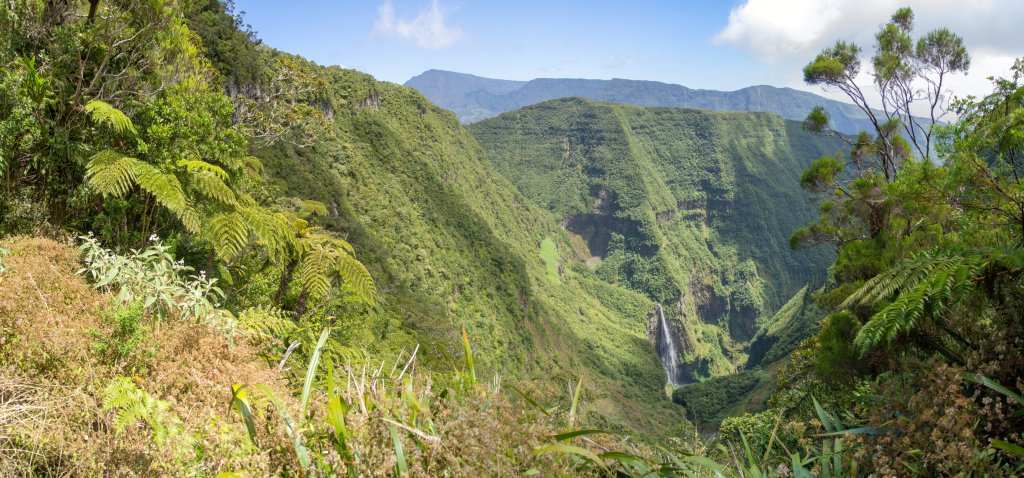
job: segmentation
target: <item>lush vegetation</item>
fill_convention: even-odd
[[[712,476],[1013,475],[1022,472],[1024,256],[1023,63],[986,98],[955,101],[958,120],[946,126],[912,117],[910,104],[923,95],[938,113],[947,99],[937,78],[965,70],[970,62],[958,36],[941,29],[914,40],[912,11],[900,9],[879,33],[871,77],[889,93],[883,114],[858,101],[859,47],[840,42],[807,65],[805,78],[849,92],[874,130],[855,137],[839,135],[826,110],[813,110],[803,126],[772,115],[629,107],[570,98],[538,105],[467,129],[414,91],[338,67],[323,67],[263,45],[221,0],[135,2],[0,0],[0,451],[0,474],[7,476]],[[664,303],[697,383],[670,391],[653,345],[657,302]],[[802,187],[823,200],[815,215]]]
[[[839,251],[828,285],[814,295],[815,303],[828,313],[817,335],[804,343],[781,371],[769,413],[722,425],[764,429],[773,415],[796,423],[814,416],[806,401],[812,394],[828,406],[847,409],[846,421],[856,426],[847,455],[868,472],[890,475],[1010,476],[1021,472],[1021,332],[1021,247],[1024,242],[1020,221],[1022,104],[1024,63],[1016,62],[1011,79],[995,79],[991,96],[951,101],[943,80],[970,67],[970,58],[960,37],[942,28],[914,38],[913,11],[903,8],[878,30],[869,74],[884,98],[884,114],[872,114],[873,129],[843,140],[850,152],[817,160],[802,174],[801,185],[822,199],[818,220],[793,232],[792,246],[827,243]],[[869,104],[856,81],[862,64],[860,47],[841,40],[817,56],[804,70],[805,81],[837,87],[869,114]],[[809,130],[836,135],[826,113],[815,109],[804,123]],[[959,117],[948,127],[936,122],[948,107]],[[923,102],[928,122],[909,116]]]
[[[838,153],[841,143],[802,132],[800,124],[761,113],[712,113],[696,110],[634,107],[597,103],[582,99],[563,99],[536,105],[472,125],[470,130],[488,153],[488,158],[531,200],[563,218],[563,224],[577,236],[577,255],[593,265],[596,275],[607,282],[621,284],[662,303],[680,327],[687,369],[694,381],[731,373],[746,362],[745,346],[755,335],[776,334],[790,319],[771,321],[772,313],[808,284],[821,285],[832,257],[827,249],[793,253],[782,238],[814,217],[813,205],[799,188],[799,172],[817,155]],[[786,354],[813,331],[814,319],[786,329],[791,333],[774,358]]]

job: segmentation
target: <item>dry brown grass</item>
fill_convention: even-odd
[[[167,402],[203,451],[203,456],[186,465],[175,460],[173,451],[151,444],[145,425],[134,426],[119,435],[113,430],[112,417],[101,408],[102,391],[117,371],[94,351],[95,338],[111,332],[98,313],[112,302],[110,297],[97,292],[75,273],[80,267],[78,252],[73,247],[47,239],[15,237],[0,241],[0,246],[11,250],[0,294],[0,449],[0,476],[32,475],[65,476],[102,475],[130,476],[179,475],[183,473],[214,474],[220,471],[249,470],[256,475],[269,475],[292,460],[288,444],[272,425],[268,436],[261,436],[262,448],[253,448],[240,421],[228,411],[232,383],[265,383],[284,397],[290,397],[281,375],[245,344],[231,345],[221,332],[199,325],[176,322],[165,323],[149,341],[155,350],[143,372],[135,378],[140,388]]]
[[[111,321],[112,297],[95,290],[75,273],[81,266],[75,248],[48,239],[16,237],[0,241],[10,252],[0,288],[0,476],[212,476],[222,471],[242,472],[246,476],[300,475],[302,470],[279,414],[264,401],[254,400],[258,446],[252,443],[239,416],[229,409],[232,384],[267,385],[296,419],[315,463],[344,473],[346,465],[327,439],[333,432],[324,420],[326,398],[323,390],[314,391],[308,419],[302,417],[282,374],[264,360],[246,339],[230,343],[221,330],[178,320],[165,320],[126,358],[99,351],[98,342],[112,340],[117,330]],[[533,468],[543,476],[571,476],[575,470],[563,456],[533,453],[562,429],[557,420],[545,416],[490,386],[476,385],[457,395],[434,389],[428,372],[418,372],[412,388],[385,372],[368,379],[364,371],[352,371],[349,365],[335,364],[335,370],[349,373],[344,398],[356,407],[346,418],[358,476],[393,476],[397,457],[391,429],[396,423],[410,476],[515,476]],[[194,449],[183,442],[158,444],[144,420],[117,433],[114,414],[103,409],[104,390],[116,375],[131,375],[137,387],[169,405],[169,412],[182,424],[182,436],[194,442]],[[356,374],[363,386],[353,389]],[[422,404],[410,408],[410,400]]]

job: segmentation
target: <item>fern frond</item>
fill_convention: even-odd
[[[136,179],[134,169],[134,165],[138,160],[123,155],[113,150],[104,150],[92,156],[86,168],[86,179],[89,185],[102,194],[118,197],[122,197],[130,190]]]
[[[854,341],[854,345],[862,352],[881,345],[887,345],[901,335],[913,329],[924,314],[925,307],[926,287],[919,287],[908,293],[902,295],[875,315],[862,327]]]
[[[152,404],[152,400],[147,393],[137,387],[131,379],[123,376],[116,376],[104,390],[102,404],[104,411],[115,411],[115,431],[119,434],[123,432],[125,428],[134,424],[141,420],[149,421]]]
[[[306,218],[314,214],[325,218],[328,214],[328,210],[325,204],[321,202],[312,200],[303,200],[301,208],[298,214],[300,218]]]
[[[927,253],[923,253],[905,261],[865,282],[863,286],[845,299],[839,307],[846,308],[858,305],[871,305],[888,299],[906,290],[911,290],[921,282],[937,275],[963,267],[976,270],[979,265],[979,257],[975,255],[962,255],[944,256]]]
[[[214,214],[207,222],[206,232],[218,256],[225,260],[230,261],[245,249],[249,242],[249,231],[244,218],[237,212]]]
[[[190,204],[182,211],[177,214],[177,216],[182,223],[189,232],[194,234],[198,234],[201,232],[202,222],[197,210]]]
[[[179,180],[175,175],[163,172],[152,165],[142,161],[135,161],[132,166],[136,181],[140,188],[151,194],[159,204],[177,215],[189,208],[189,203]]]
[[[338,239],[332,239],[332,245],[339,248],[345,252],[349,255],[354,257],[355,255],[354,249],[351,244],[344,240]]]
[[[254,207],[258,205],[255,199],[249,195],[243,192],[236,192],[236,198],[239,205],[243,207]]]
[[[244,207],[237,209],[245,220],[250,230],[256,238],[257,243],[265,246],[272,260],[282,260],[289,257],[295,246],[295,238],[286,218],[282,215],[257,206],[252,207]]]
[[[269,342],[287,340],[294,334],[298,327],[285,311],[275,307],[265,306],[258,306],[246,309],[241,312],[238,319],[240,328],[249,334],[258,342]]]
[[[304,255],[295,274],[299,282],[308,292],[311,299],[319,300],[327,296],[331,288],[332,283],[331,279],[333,275],[334,259],[328,250],[322,247],[314,247]]]
[[[220,167],[202,160],[195,160],[183,159],[176,162],[177,166],[182,168],[191,173],[203,171],[208,172],[216,176],[222,180],[228,180],[228,173]]]
[[[192,437],[186,434],[179,418],[171,412],[169,403],[155,398],[147,392],[137,386],[133,380],[123,376],[115,376],[104,390],[102,404],[104,411],[115,411],[115,432],[119,434],[129,427],[143,420],[148,425],[152,433],[153,442],[159,446],[169,444],[179,447],[178,450],[188,454],[192,446]]]
[[[260,159],[253,156],[245,156],[241,161],[243,166],[245,167],[255,174],[259,174],[263,172],[263,165]]]
[[[138,134],[130,118],[121,111],[108,103],[100,100],[91,100],[84,107],[85,112],[90,115],[93,121],[100,124],[104,124],[110,127],[115,131],[119,133],[130,133],[133,135]]]
[[[201,194],[207,197],[228,205],[236,205],[238,204],[234,193],[228,185],[218,176],[208,171],[203,170],[190,173],[190,177],[192,180],[192,187]]]
[[[988,261],[983,255],[969,254],[940,257],[923,255],[903,263],[869,281],[862,289],[845,301],[844,305],[876,302],[896,295],[896,299],[877,313],[863,326],[855,340],[855,344],[862,352],[875,347],[889,344],[899,336],[913,331],[924,318],[934,319],[946,313],[953,304],[961,302],[966,296],[976,289],[978,277]]]
[[[318,299],[325,297],[336,280],[340,282],[340,288],[358,302],[370,305],[375,304],[377,291],[371,275],[364,265],[357,260],[350,244],[345,241],[333,238],[321,233],[313,233],[299,241],[298,248],[303,255],[296,275],[301,284],[309,291],[311,298]]]
[[[336,264],[336,268],[338,276],[342,281],[345,290],[351,294],[356,300],[367,305],[375,304],[377,292],[375,284],[369,272],[363,263],[358,261],[354,256],[347,254],[339,254]]]

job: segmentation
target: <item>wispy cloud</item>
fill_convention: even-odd
[[[394,37],[413,42],[419,47],[427,49],[438,49],[450,46],[458,41],[464,35],[460,27],[447,25],[445,15],[437,0],[432,0],[429,8],[422,11],[412,19],[398,18],[391,0],[387,0],[378,7],[378,17],[374,26],[374,31],[380,34]]]
[[[634,57],[630,56],[622,56],[614,55],[608,57],[606,67],[610,69],[618,69],[630,65],[634,64],[636,61]]]
[[[866,52],[864,57],[869,57],[874,44],[873,35],[898,7],[909,6],[914,9],[917,35],[938,27],[946,27],[962,36],[972,57],[971,73],[966,76],[958,75],[950,79],[949,87],[957,94],[983,94],[991,90],[987,76],[1006,76],[1014,58],[1024,56],[1024,44],[1019,39],[1019,20],[1024,14],[1024,2],[1017,0],[745,0],[731,10],[727,24],[711,39],[716,43],[729,45],[746,52],[766,63],[808,62],[818,51],[839,39],[857,42]]]
[[[999,50],[1006,55],[1021,54],[1018,19],[1024,14],[1024,2],[1016,0],[746,0],[731,10],[727,25],[712,39],[717,42],[731,45],[751,53],[760,59],[769,62],[795,57],[803,58],[839,38],[856,41],[868,49],[872,46],[874,32],[899,7],[908,5],[914,9],[918,32],[944,26],[964,36],[969,49]]]

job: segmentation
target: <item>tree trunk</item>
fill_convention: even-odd
[[[275,307],[280,306],[281,302],[286,294],[296,268],[299,263],[295,260],[290,260],[282,272],[277,290],[274,299],[273,304]]]
[[[87,19],[87,23],[92,24],[94,23],[96,12],[97,14],[98,7],[100,0],[90,0],[90,6]]]

